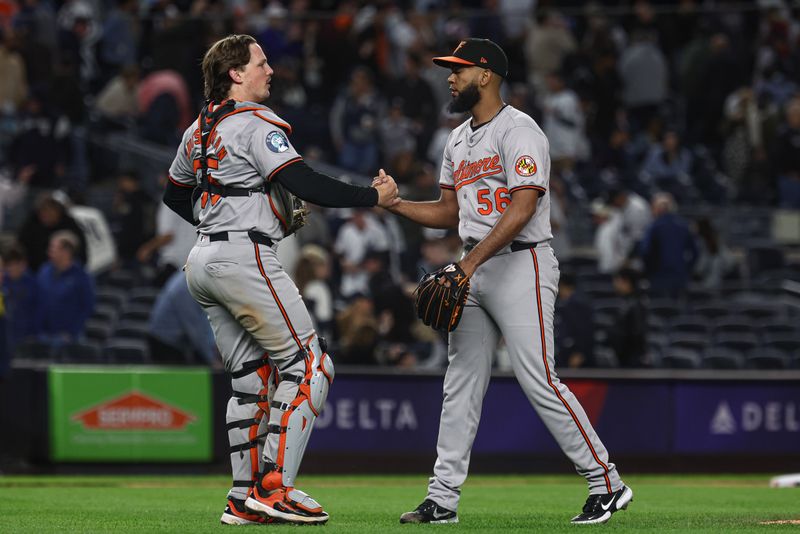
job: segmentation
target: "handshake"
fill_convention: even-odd
[[[398,187],[393,178],[385,173],[384,169],[380,169],[379,174],[373,179],[372,186],[374,188],[378,191],[379,198],[378,199],[377,205],[384,208],[389,208],[399,203],[401,199],[398,195]]]

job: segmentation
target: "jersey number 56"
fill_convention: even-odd
[[[481,189],[477,191],[477,203],[481,206],[477,211],[480,215],[487,216],[492,214],[494,210],[502,214],[510,203],[511,199],[507,188],[503,187],[499,187],[494,192],[493,198],[494,202],[492,202],[492,194],[491,190],[487,188]]]

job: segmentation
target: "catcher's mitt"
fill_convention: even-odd
[[[269,188],[270,203],[275,214],[278,218],[284,231],[284,236],[287,237],[301,228],[306,222],[306,218],[308,214],[308,210],[303,201],[299,198],[293,195],[278,182],[269,182],[268,186]]]
[[[453,263],[427,274],[422,278],[416,290],[416,296],[415,305],[418,317],[427,325],[437,330],[444,331],[453,331],[459,323],[470,288],[469,279],[457,263]]]

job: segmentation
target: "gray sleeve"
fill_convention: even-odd
[[[546,192],[549,184],[549,149],[547,139],[543,134],[528,126],[517,126],[507,130],[501,142],[501,153],[503,161],[503,166],[506,170],[509,191],[512,193],[517,190],[524,189],[533,189],[538,191],[540,196]]]
[[[272,179],[277,172],[292,163],[302,159],[291,144],[284,130],[266,121],[262,124],[258,124],[250,137],[249,153],[254,166],[260,174],[268,181]]]
[[[192,145],[189,145],[189,141],[195,128],[191,128],[184,133],[181,143],[178,148],[176,155],[169,169],[169,175],[172,181],[181,186],[188,186],[192,187],[196,185],[197,181],[196,176],[193,170],[193,165],[189,158]]]
[[[441,188],[453,190],[455,189],[454,176],[454,167],[452,159],[452,143],[454,130],[449,135],[444,149],[441,168],[440,171],[439,184]]]

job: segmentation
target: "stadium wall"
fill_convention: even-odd
[[[163,470],[166,464],[177,470],[227,471],[224,411],[230,388],[224,373],[203,368],[40,366],[16,366],[10,380],[0,386],[2,436],[0,454],[4,470],[75,471],[143,469]],[[586,370],[561,372],[564,379],[578,397],[615,460],[629,471],[762,471],[798,469],[800,457],[800,371],[748,371]],[[325,409],[318,420],[304,469],[310,472],[423,472],[429,470],[435,457],[442,376],[437,373],[399,373],[386,370],[350,368],[339,371]],[[569,466],[511,375],[497,374],[489,388],[473,452],[473,471],[512,472],[562,471]]]

